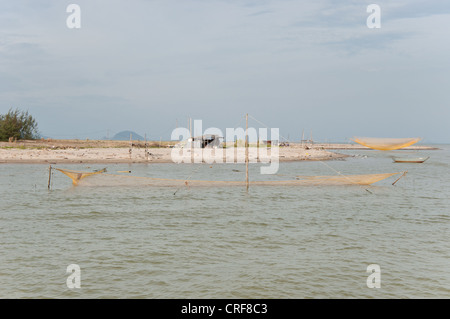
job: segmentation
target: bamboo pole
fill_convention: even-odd
[[[145,135],[145,158],[147,162],[148,160],[148,148],[147,141],[146,132]]]
[[[402,172],[404,173],[396,180],[391,184],[394,185],[398,182],[396,181],[398,181],[404,176],[406,175],[407,171],[404,171],[406,172]]]
[[[302,133],[301,146],[304,147],[304,130],[303,128]]]
[[[49,173],[48,186],[48,190],[50,190],[51,184],[51,177],[52,167],[53,166],[49,165]]]
[[[132,133],[130,133],[130,143],[129,148],[130,146],[129,151],[129,156],[131,161],[132,157]]]
[[[249,170],[248,166],[249,164],[248,149],[249,145],[248,136],[248,112],[246,115],[246,126],[245,145],[245,154],[246,172],[246,188],[248,192],[249,186]]]
[[[190,146],[191,152],[191,163],[194,163],[194,148],[193,150],[194,146],[194,140],[192,132],[192,118],[190,118],[189,121],[190,130],[191,142],[191,148]]]

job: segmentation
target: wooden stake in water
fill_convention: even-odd
[[[396,180],[391,184],[394,185],[395,185],[399,179],[400,180],[403,176],[405,176],[407,172],[408,171],[403,172],[403,174]]]
[[[48,186],[48,190],[50,190],[51,184],[51,175],[52,167],[50,164],[49,169],[49,173]]]

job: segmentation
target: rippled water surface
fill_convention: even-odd
[[[450,212],[450,146],[439,145],[440,150],[415,152],[344,151],[354,156],[343,161],[282,163],[277,176],[259,176],[259,166],[251,165],[250,176],[255,179],[277,178],[290,179],[296,175],[358,174],[409,171],[394,187],[395,176],[369,187],[351,186],[253,187],[247,192],[240,187],[182,188],[127,186],[116,183],[108,187],[81,186],[74,187],[66,176],[54,170],[51,191],[47,191],[48,165],[0,164],[0,245],[0,298],[450,298],[450,244],[449,240]],[[245,178],[245,166],[236,164],[195,165],[157,164],[107,165],[108,172],[131,170],[133,175],[168,178],[223,179],[241,180]],[[68,289],[66,267],[76,263],[81,269],[81,289]],[[391,155],[432,156],[424,164],[400,164],[392,162]],[[368,270],[370,264],[380,265],[381,288],[367,288]],[[64,168],[92,171],[105,165],[59,165]]]

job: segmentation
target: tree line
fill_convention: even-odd
[[[38,131],[37,123],[33,116],[28,113],[28,111],[22,111],[18,109],[13,110],[12,108],[5,114],[0,114],[0,141],[24,140],[28,140],[37,139],[40,137]]]

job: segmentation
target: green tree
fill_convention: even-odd
[[[0,115],[0,141],[7,141],[11,138],[28,140],[40,138],[37,127],[37,121],[27,112],[21,111],[18,109],[14,110],[10,109],[6,115]]]

